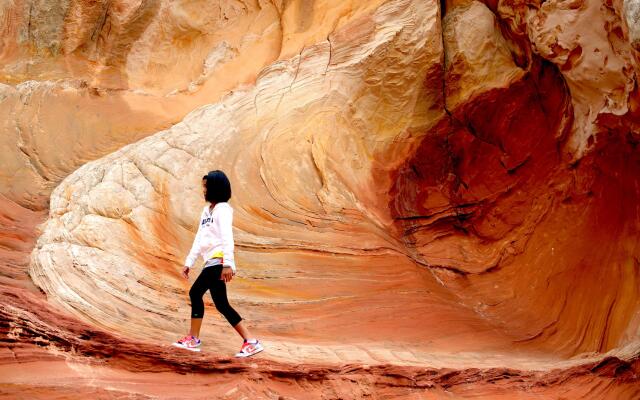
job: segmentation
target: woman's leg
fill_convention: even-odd
[[[244,340],[248,340],[252,338],[253,338],[250,333],[249,331],[244,325],[242,321],[241,321],[234,326],[233,326],[236,331],[242,336]]]
[[[189,298],[190,296],[192,310],[191,315],[191,322],[189,334],[195,337],[199,337],[204,313],[204,307],[203,296],[209,288],[208,282],[212,279],[211,274],[208,268],[204,268],[192,286],[189,292]]]
[[[219,278],[222,270],[222,266],[210,267],[212,268],[216,268],[216,279],[210,280],[210,293],[217,309],[227,320],[244,339],[249,339],[250,337],[249,332],[241,321],[243,320],[238,313],[232,308],[228,301],[226,287],[226,283]]]
[[[202,318],[191,318],[191,322],[190,326],[189,335],[193,336],[194,337],[199,338],[201,326],[202,324]]]

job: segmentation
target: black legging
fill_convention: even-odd
[[[236,326],[242,319],[236,311],[230,305],[227,298],[226,287],[226,283],[220,279],[223,265],[216,265],[204,268],[190,289],[189,295],[191,300],[192,308],[191,318],[203,318],[204,312],[204,308],[203,295],[209,290],[217,309],[227,320],[232,326]]]

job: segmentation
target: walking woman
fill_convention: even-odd
[[[203,295],[209,290],[216,308],[227,320],[244,340],[240,351],[235,357],[246,357],[251,356],[263,350],[261,343],[252,336],[244,325],[240,316],[230,305],[227,298],[226,285],[232,280],[236,270],[234,259],[234,244],[232,228],[233,210],[228,201],[231,197],[231,187],[230,182],[224,172],[218,170],[207,173],[202,180],[204,198],[207,203],[202,211],[199,227],[190,252],[186,260],[182,274],[184,278],[188,280],[190,270],[198,257],[202,257],[204,262],[202,271],[192,286],[189,293],[192,308],[190,329],[187,335],[172,345],[192,351],[200,351],[200,332],[204,311]]]

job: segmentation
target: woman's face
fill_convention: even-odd
[[[203,179],[202,182],[202,188],[203,198],[206,194],[206,179]]]

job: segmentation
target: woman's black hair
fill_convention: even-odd
[[[216,171],[211,171],[202,178],[206,181],[205,201],[213,203],[227,202],[231,197],[231,186],[228,178],[221,170],[214,170]]]

